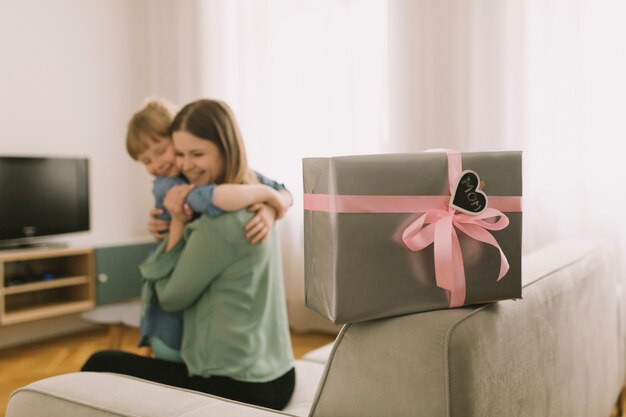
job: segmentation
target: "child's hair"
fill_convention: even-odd
[[[236,121],[232,111],[228,105],[222,101],[203,99],[188,104],[178,113],[171,124],[170,135],[177,131],[186,131],[197,137],[214,143],[219,149],[224,160],[224,176],[219,179],[219,183],[243,184],[256,184],[258,181],[253,171],[249,169],[244,144]]]
[[[134,114],[128,123],[128,127],[126,141],[127,153],[136,161],[140,154],[147,149],[150,141],[156,142],[161,139],[170,137],[170,126],[172,121],[178,110],[177,107],[163,99],[155,98],[149,98],[143,108]]]

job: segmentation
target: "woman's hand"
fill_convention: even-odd
[[[165,207],[169,212],[172,218],[172,222],[186,223],[192,218],[193,214],[192,210],[185,202],[187,196],[193,187],[191,184],[181,184],[171,188],[166,195],[163,203]]]
[[[249,207],[248,211],[252,212],[256,212],[255,216],[246,224],[244,228],[246,232],[246,238],[250,240],[252,244],[259,243],[264,243],[268,240],[276,218],[277,218],[276,211],[274,208],[266,204],[260,203],[256,203]]]
[[[166,220],[159,220],[156,216],[163,214],[163,210],[157,208],[150,210],[149,231],[151,235],[156,239],[154,240],[160,241],[166,236],[169,230],[170,222]]]

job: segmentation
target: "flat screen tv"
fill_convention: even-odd
[[[84,158],[26,157],[0,156],[0,246],[11,246],[22,242],[27,244],[39,237],[85,231],[90,229],[89,184],[89,160]]]

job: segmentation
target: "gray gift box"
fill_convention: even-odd
[[[437,286],[434,243],[414,252],[403,242],[402,233],[429,210],[418,205],[417,209],[396,208],[396,202],[416,197],[443,201],[437,208],[447,210],[452,191],[448,171],[448,158],[445,152],[423,152],[411,154],[392,154],[303,159],[304,188],[305,276],[306,305],[334,323],[339,324],[432,310],[450,308],[451,292]],[[461,253],[466,287],[462,305],[467,305],[521,298],[522,172],[521,151],[461,153],[462,171],[471,170],[479,175],[489,208],[500,208],[509,223],[501,230],[489,230],[510,265],[507,273],[499,279],[502,262],[499,248],[476,239],[455,228]],[[466,218],[473,215],[449,210]],[[498,217],[486,221],[493,224]]]

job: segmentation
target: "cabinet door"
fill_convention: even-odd
[[[137,244],[102,247],[95,249],[96,277],[96,303],[99,305],[123,301],[130,299],[139,297],[141,289],[141,277],[138,267],[149,255],[156,247],[156,243],[142,243]]]

